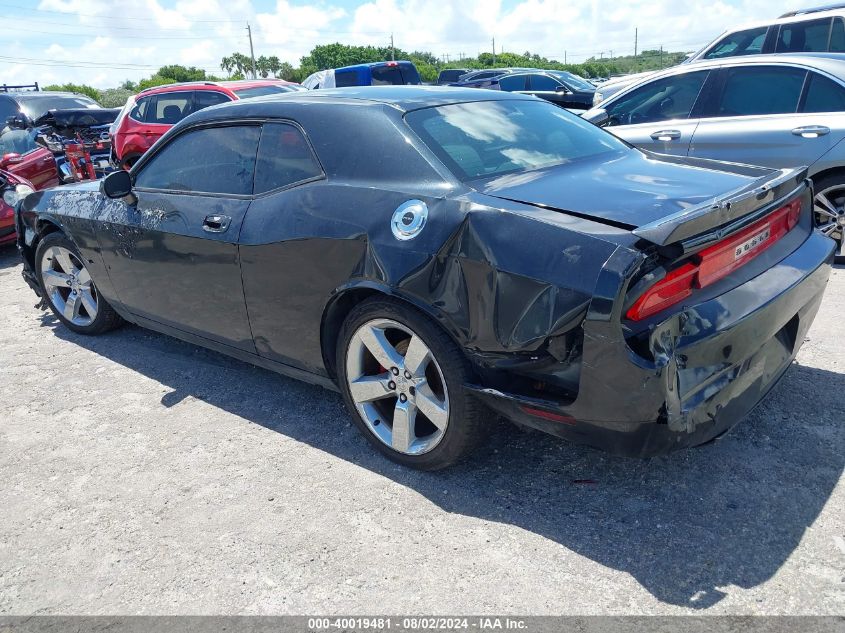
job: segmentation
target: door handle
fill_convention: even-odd
[[[222,233],[227,230],[231,222],[231,217],[224,215],[209,215],[204,218],[202,227],[204,231],[214,233]]]
[[[665,141],[676,140],[681,137],[681,132],[678,130],[663,130],[652,133],[650,136],[653,140]]]
[[[812,125],[810,126],[804,126],[795,128],[791,131],[793,135],[799,136],[810,139],[826,135],[831,131],[829,127],[818,125]]]

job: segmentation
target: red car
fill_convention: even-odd
[[[6,128],[0,128],[0,169],[9,172],[30,182],[36,190],[40,190],[59,185],[59,174],[54,156],[48,149],[36,143],[37,130],[33,129],[22,130]]]
[[[190,114],[206,107],[240,99],[276,94],[305,89],[301,85],[274,79],[209,82],[196,82],[166,85],[147,89],[136,95],[134,105],[127,104],[111,131],[114,160],[124,168],[128,168],[167,131],[174,125]]]
[[[14,206],[18,200],[33,192],[35,188],[31,182],[12,173],[0,170],[0,246],[13,243],[16,236],[14,213]]]

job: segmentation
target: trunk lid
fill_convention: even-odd
[[[604,158],[475,181],[469,184],[482,194],[584,217],[629,230],[640,237],[658,245],[670,244],[708,231],[746,215],[792,192],[806,178],[806,168],[780,170],[707,160],[663,155],[634,151],[621,154],[608,161]]]

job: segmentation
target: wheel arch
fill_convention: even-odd
[[[343,323],[353,308],[362,302],[373,297],[388,298],[403,303],[429,317],[445,332],[461,350],[462,346],[455,332],[448,327],[442,315],[428,305],[390,286],[370,281],[362,281],[357,283],[346,285],[336,290],[325,307],[321,321],[320,342],[324,365],[330,377],[335,380],[337,376],[336,358],[339,335]]]
[[[840,176],[845,184],[845,166],[838,166],[825,169],[815,173],[811,177],[814,187],[814,194],[818,182],[832,176]]]

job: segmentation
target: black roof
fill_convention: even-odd
[[[200,110],[186,119],[192,122],[229,118],[233,116],[257,117],[262,116],[275,116],[283,114],[283,106],[309,104],[309,108],[343,105],[377,105],[393,107],[403,112],[424,108],[467,102],[513,100],[535,100],[532,96],[498,91],[441,86],[421,86],[404,85],[400,86],[371,86],[300,91],[230,102]]]

